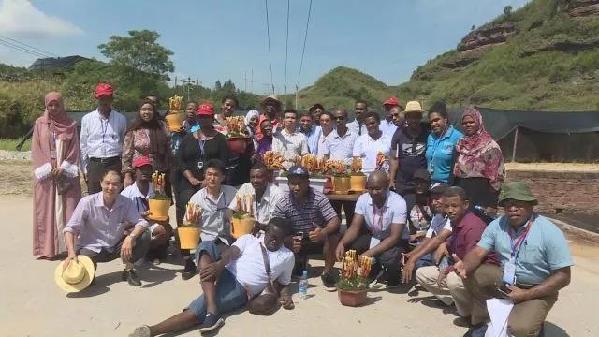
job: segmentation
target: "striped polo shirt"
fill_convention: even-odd
[[[294,233],[311,231],[317,227],[325,227],[327,223],[337,216],[337,214],[324,194],[311,188],[303,205],[299,205],[295,199],[291,190],[283,196],[275,206],[271,217],[280,217],[289,219],[291,221]]]

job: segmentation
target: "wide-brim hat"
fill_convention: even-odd
[[[263,106],[267,105],[265,104],[270,101],[271,102],[275,103],[280,106],[282,105],[282,103],[278,98],[276,95],[270,95],[268,96],[262,100],[261,105]]]
[[[504,206],[505,201],[509,199],[513,199],[513,200],[530,202],[535,206],[538,202],[534,195],[532,193],[529,188],[525,183],[521,182],[509,182],[502,185],[502,189],[499,196],[499,201],[498,203],[500,206]]]
[[[55,270],[54,275],[55,283],[66,292],[77,292],[89,286],[95,277],[95,269],[93,261],[87,256],[78,256],[77,258],[78,262],[72,259],[66,270],[63,271],[64,261],[61,261]]]
[[[408,101],[404,110],[404,111],[407,115],[407,113],[415,112],[422,113],[423,111],[421,106],[419,102],[417,101]]]

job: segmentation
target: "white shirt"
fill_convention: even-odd
[[[360,128],[358,128],[358,124],[359,126],[357,119],[353,120],[355,121],[346,124],[346,127],[352,131],[352,133],[358,136],[362,135],[367,134],[367,130],[366,125],[362,123]]]
[[[302,132],[297,132],[289,133],[286,128],[281,131],[274,134],[271,147],[272,151],[278,153],[282,154],[284,158],[288,161],[295,160],[297,156],[302,155],[308,154],[309,152],[306,136]]]
[[[323,132],[322,131],[320,135],[317,142],[317,150],[316,155],[319,156],[330,155],[329,148],[329,143],[332,138],[336,133],[334,129],[329,132],[329,134],[325,136]]]
[[[240,237],[233,245],[239,248],[241,252],[241,256],[229,263],[226,267],[230,272],[236,276],[236,280],[248,290],[248,296],[252,297],[258,294],[268,285],[269,281],[260,244],[263,244],[264,236],[257,238],[249,234],[247,234]],[[272,252],[266,249],[268,255],[271,272],[272,282],[276,281],[284,286],[289,284],[291,280],[291,276],[295,261],[294,254],[287,248],[283,245],[279,250]]]
[[[83,172],[87,174],[87,167],[89,162],[89,158],[107,158],[122,155],[124,136],[127,126],[127,121],[124,115],[112,109],[108,119],[104,119],[97,109],[83,116],[81,121],[80,142],[81,167]]]
[[[350,165],[352,161],[353,151],[357,136],[351,129],[347,129],[343,137],[339,136],[337,130],[333,130],[329,135],[327,140],[327,144],[328,152],[330,159],[339,160],[345,161],[347,165]]]
[[[228,207],[234,212],[238,211],[237,198],[243,199],[244,196],[254,196],[255,203],[252,207],[254,211],[253,217],[261,224],[268,224],[271,218],[271,214],[275,206],[283,196],[284,194],[277,186],[271,183],[268,184],[260,201],[256,200],[256,191],[251,183],[242,184],[237,192],[236,197],[231,202]]]
[[[126,187],[125,187],[121,193],[121,195],[133,201],[134,202],[139,213],[148,211],[148,206],[139,199],[145,199],[147,200],[154,197],[154,193],[153,188],[151,183],[148,183],[149,186],[147,195],[143,195],[139,189],[137,183],[134,183]],[[152,233],[156,227],[161,226],[155,223],[150,226],[150,232]]]
[[[391,150],[391,137],[384,134],[376,140],[372,139],[368,133],[358,137],[353,148],[353,156],[362,158],[363,173],[368,174],[372,172],[376,169],[376,157],[378,152],[383,152],[388,158]]]
[[[409,231],[406,224],[406,204],[403,198],[398,194],[388,190],[387,198],[384,206],[380,209],[374,206],[372,198],[369,193],[362,194],[358,199],[356,204],[355,213],[363,215],[367,226],[372,234],[373,237],[381,241],[387,238],[390,234],[390,224],[403,224],[402,235],[402,239],[409,240]]]
[[[385,119],[384,118],[381,122],[379,127],[382,132],[390,138],[392,138],[394,134],[398,127],[391,121],[392,122],[389,122]]]
[[[452,229],[450,219],[441,214],[436,214],[433,217],[432,221],[431,219],[431,225],[427,231],[426,235],[424,236],[427,238],[431,238],[434,236],[438,235],[441,231],[445,229],[450,231],[451,233]]]

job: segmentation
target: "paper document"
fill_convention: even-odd
[[[510,313],[514,305],[510,300],[493,298],[486,301],[490,320],[488,327],[484,337],[508,337],[507,330],[507,321]]]

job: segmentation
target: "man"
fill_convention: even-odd
[[[362,117],[368,132],[358,137],[354,145],[353,152],[353,157],[362,159],[362,170],[367,175],[376,170],[383,170],[387,172],[389,170],[388,159],[391,149],[391,137],[384,134],[379,128],[380,122],[380,117],[375,111],[369,111]],[[380,154],[384,154],[384,160],[380,161],[379,158]]]
[[[213,159],[206,162],[204,169],[204,187],[197,192],[191,197],[189,202],[199,207],[201,214],[197,221],[197,225],[202,228],[200,236],[201,240],[196,253],[200,269],[204,267],[208,264],[207,260],[203,259],[202,252],[206,250],[208,246],[218,248],[221,253],[228,249],[233,240],[230,233],[230,215],[227,211],[229,204],[234,200],[237,191],[234,187],[222,184],[225,178],[225,166],[219,159]],[[182,276],[184,280],[189,279],[195,275],[197,271],[196,265],[189,257],[184,257],[185,261],[185,265]],[[183,219],[187,221],[195,222],[194,219]]]
[[[78,255],[89,256],[95,264],[99,262],[108,262],[121,257],[125,265],[125,269],[122,274],[122,279],[127,281],[129,285],[140,287],[141,283],[134,269],[134,262],[145,256],[149,248],[150,234],[147,230],[149,225],[147,221],[141,218],[135,204],[125,197],[119,194],[122,187],[122,177],[120,171],[108,170],[101,178],[101,185],[102,191],[82,198],[63,231],[68,254],[64,262],[65,269],[71,260],[76,260]],[[77,246],[74,245],[77,237]]]
[[[325,111],[324,106],[319,103],[315,103],[309,110],[309,111],[312,115],[312,116],[314,123],[315,126],[318,126],[320,122],[320,115]]]
[[[317,155],[318,150],[319,138],[320,138],[322,131],[320,126],[314,124],[313,114],[308,111],[304,111],[300,113],[299,131],[306,137],[308,148],[309,153]]]
[[[412,255],[404,268],[404,280],[407,273],[411,273],[414,268],[415,261],[423,255],[431,252],[445,241],[450,256],[455,255],[462,258],[477,245],[487,224],[469,210],[469,203],[463,189],[456,186],[448,187],[444,195],[444,205],[445,211],[451,223],[452,231],[444,230],[434,239],[426,243],[420,252]],[[455,303],[458,313],[462,319],[456,320],[456,324],[463,325],[470,321],[472,313],[472,297],[465,288],[459,276],[454,272],[453,261],[450,261],[449,266],[444,268],[436,266],[423,267],[416,270],[416,279],[418,283],[446,305]],[[488,262],[493,263],[495,258],[491,255]],[[448,239],[450,232],[452,237]]]
[[[83,172],[83,177],[87,184],[89,195],[97,193],[101,190],[100,181],[104,173],[108,170],[113,170],[122,171],[122,166],[121,157],[123,149],[124,136],[127,125],[127,120],[123,115],[112,109],[113,94],[113,90],[110,84],[106,83],[99,83],[96,88],[95,93],[95,97],[98,103],[97,109],[83,116],[81,123],[80,139],[81,161],[81,168]]]
[[[133,162],[133,168],[136,170],[135,175],[136,179],[135,183],[125,187],[121,194],[133,202],[141,217],[147,220],[149,213],[149,206],[148,199],[155,197],[151,182],[152,173],[154,172],[150,159],[146,156],[142,156],[136,158]],[[161,259],[166,259],[169,239],[173,229],[170,227],[167,219],[166,221],[161,221],[151,220],[152,224],[149,229],[151,236],[150,249],[146,257],[156,265],[159,264]]]
[[[309,172],[304,168],[296,165],[288,170],[288,179],[289,191],[275,206],[272,216],[285,218],[290,220],[293,226],[293,241],[291,245],[298,261],[295,272],[300,275],[307,265],[307,254],[322,251],[325,259],[324,271],[321,277],[323,283],[328,290],[334,290],[338,276],[333,267],[336,259],[335,252],[338,241],[338,232],[340,224],[340,219],[326,197],[320,192],[310,187],[309,182]]]
[[[368,104],[364,101],[357,101],[354,106],[355,114],[355,120],[352,122],[347,124],[347,127],[351,130],[353,134],[359,136],[366,133],[366,127],[364,124],[363,119],[365,114],[368,110]]]
[[[251,235],[244,235],[236,242],[221,256],[209,256],[210,263],[200,270],[200,274],[202,281],[203,294],[193,301],[184,311],[169,318],[154,326],[145,325],[137,328],[129,337],[148,337],[166,333],[189,329],[200,324],[199,330],[203,333],[217,330],[224,324],[223,315],[242,308],[257,295],[269,288],[275,288],[275,292],[279,292],[279,300],[285,309],[293,309],[293,303],[288,286],[290,282],[294,261],[293,253],[283,245],[291,233],[291,226],[287,220],[273,217],[264,236],[257,238]],[[269,263],[269,269],[264,265],[267,259]],[[218,250],[212,246],[211,253]],[[269,287],[270,282],[273,286]]]
[[[253,213],[251,214],[256,220],[256,229],[265,231],[267,225],[272,217],[272,213],[276,205],[283,196],[284,193],[275,185],[270,182],[271,175],[269,170],[261,163],[256,163],[250,171],[250,183],[243,184],[237,192],[236,196],[231,202],[228,207],[233,212],[240,211],[237,199],[244,200],[249,197],[253,200],[251,207]],[[242,209],[246,211],[247,206],[242,205]]]
[[[297,131],[297,118],[298,114],[296,110],[289,109],[284,111],[284,129],[280,132],[278,132],[273,135],[272,146],[272,151],[282,154],[286,161],[284,165],[287,167],[291,167],[295,162],[298,156],[301,156],[309,153],[307,139],[303,133]]]
[[[456,270],[464,280],[465,285],[474,298],[472,321],[473,327],[470,332],[472,336],[484,335],[488,318],[485,300],[494,297],[502,297],[511,300],[514,304],[507,321],[508,334],[515,337],[538,336],[543,327],[544,321],[549,311],[557,299],[559,290],[570,283],[571,275],[571,268],[574,264],[562,231],[547,218],[534,212],[534,207],[538,201],[523,182],[511,182],[503,185],[499,201],[500,206],[504,207],[505,214],[492,222],[484,232],[478,245],[456,264]],[[487,255],[494,252],[499,258],[501,266],[481,264]]]
[[[336,127],[333,116],[330,112],[326,111],[322,111],[319,116],[319,127],[321,131],[320,136],[317,142],[318,144],[317,150],[315,154],[320,157],[329,157],[329,152],[328,145],[332,137],[334,137],[334,128]]]
[[[403,109],[399,100],[395,96],[391,96],[385,100],[383,104],[385,112],[385,119],[381,123],[380,127],[383,132],[391,137],[392,137],[397,129],[397,125],[394,122],[394,118],[392,114],[394,108],[398,108]]]
[[[408,224],[410,233],[415,234],[416,238],[422,237],[423,231],[429,228],[433,214],[430,205],[430,173],[425,169],[419,169],[414,173],[415,193],[412,199],[408,201],[405,197],[404,200],[406,201],[408,216]]]
[[[400,265],[402,253],[406,250],[409,236],[406,224],[406,205],[401,196],[389,190],[388,179],[387,175],[381,171],[375,171],[368,178],[367,185],[368,193],[362,194],[357,200],[355,212],[351,225],[345,233],[336,248],[336,256],[338,260],[342,260],[346,249],[355,249],[358,254],[375,258],[376,264],[371,274],[377,275],[377,268],[385,268],[383,278],[389,288],[400,284]]]
[[[398,106],[390,108],[389,113],[392,117],[393,124],[398,127],[402,126],[405,122],[404,118],[405,116],[402,108]]]
[[[390,176],[392,180],[391,185],[406,200],[409,210],[414,203],[415,193],[415,183],[414,174],[418,169],[427,169],[426,152],[426,146],[429,133],[427,126],[422,121],[422,110],[419,103],[415,101],[411,101],[407,103],[405,111],[406,123],[397,129],[391,141],[391,165]]]

